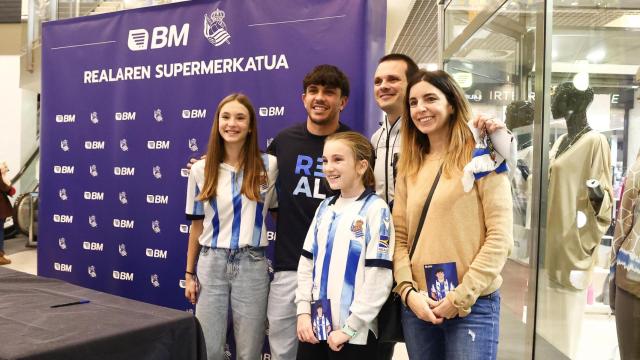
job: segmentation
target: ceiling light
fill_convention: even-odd
[[[428,63],[426,66],[426,70],[429,71],[435,71],[439,69],[438,64],[434,63]]]
[[[586,59],[591,63],[598,63],[605,59],[606,53],[604,49],[598,49],[593,51],[586,56]]]

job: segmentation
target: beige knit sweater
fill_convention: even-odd
[[[490,294],[499,288],[502,282],[500,274],[513,245],[512,228],[512,200],[509,181],[506,174],[490,174],[477,181],[469,193],[464,193],[461,181],[462,171],[457,172],[448,177],[443,173],[437,186],[423,227],[418,245],[410,263],[408,253],[413,241],[425,200],[437,173],[440,162],[426,160],[416,176],[408,178],[400,174],[397,178],[393,214],[393,219],[396,232],[396,241],[394,259],[394,277],[398,285],[394,290],[400,294],[406,287],[411,286],[421,290],[426,290],[424,264],[455,262],[458,274],[459,286],[452,292],[448,293],[447,297],[458,310],[459,316],[463,317],[471,313],[471,307],[479,296]]]

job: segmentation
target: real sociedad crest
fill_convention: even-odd
[[[356,238],[362,237],[364,236],[363,229],[364,221],[361,219],[357,219],[352,223],[351,230],[353,234]]]
[[[189,149],[194,152],[197,152],[198,150],[197,140],[194,138],[190,138],[188,144],[189,142]]]
[[[125,193],[124,191],[119,193],[119,200],[121,203],[122,204],[126,204],[128,203],[126,191]]]
[[[118,250],[119,254],[124,257],[124,256],[128,256],[127,255],[126,247],[124,243],[120,244],[119,243]]]
[[[162,174],[161,171],[160,166],[154,166],[153,169],[153,176],[157,179],[158,179],[162,178]]]
[[[60,249],[64,250],[67,249],[66,241],[64,237],[62,237],[58,239],[58,244],[60,248]]]
[[[60,146],[63,151],[68,152],[70,149],[67,139],[65,139],[61,141]]]
[[[157,234],[161,232],[159,220],[153,220],[152,223],[152,230]]]
[[[95,215],[90,215],[88,220],[89,224],[92,228],[96,228],[98,226]]]
[[[97,166],[95,164],[91,164],[93,165],[90,165],[90,169],[89,171],[91,176],[96,177],[98,176]]]
[[[217,47],[226,44],[230,44],[229,40],[231,36],[227,31],[227,27],[223,20],[225,16],[224,11],[217,9],[212,12],[209,17],[206,13],[204,16],[204,35],[210,43]]]
[[[154,118],[157,122],[161,122],[163,121],[163,117],[161,109],[158,109],[154,110]]]
[[[95,266],[92,265],[88,267],[88,273],[90,277],[95,278],[97,275],[95,270]]]
[[[151,284],[155,287],[160,287],[159,278],[157,274],[152,274],[150,278]]]
[[[97,124],[99,121],[98,117],[97,112],[91,112],[90,116],[90,120],[93,124]]]
[[[61,188],[59,191],[59,195],[60,199],[64,201],[68,199],[67,193],[65,188]]]
[[[121,139],[120,142],[120,147],[122,151],[128,151],[128,147],[127,140],[125,139]]]

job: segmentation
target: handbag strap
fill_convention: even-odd
[[[423,226],[431,201],[440,177],[442,172],[443,165],[441,165],[436,176],[424,205],[415,235],[410,252],[409,257],[410,261],[416,248]]]

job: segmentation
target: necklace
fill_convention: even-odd
[[[568,133],[567,136],[559,146],[558,150],[556,153],[555,158],[559,157],[562,154],[572,147],[579,139],[582,135],[591,130],[589,126],[585,126],[582,130],[571,139],[566,147],[561,146],[567,141],[568,137]]]

